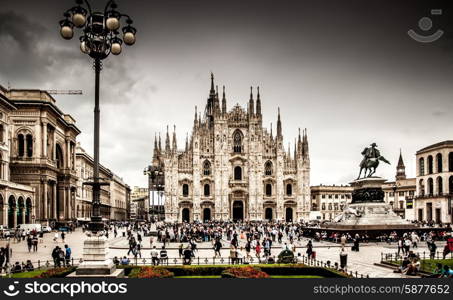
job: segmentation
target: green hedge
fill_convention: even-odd
[[[309,267],[301,264],[289,265],[251,265],[259,268],[264,272],[270,275],[284,275],[288,276],[297,275],[304,275],[319,276],[327,278],[337,278],[348,277],[348,276],[335,270],[319,267]],[[222,272],[233,266],[231,265],[192,265],[190,266],[159,266],[156,268],[163,268],[175,274],[176,277],[185,276],[221,276]],[[140,266],[119,266],[125,270],[125,275],[132,278],[137,276],[139,271]]]

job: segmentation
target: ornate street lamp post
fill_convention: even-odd
[[[164,185],[163,181],[163,177],[164,173],[162,172],[161,168],[153,165],[154,166],[149,166],[144,169],[144,175],[148,175],[148,188],[149,194],[150,196],[152,192],[153,193],[151,199],[152,203],[151,207],[152,213],[152,221],[156,220],[154,215],[156,210],[156,208],[154,198],[154,191],[162,191]],[[158,200],[158,207],[159,211],[157,214],[157,218],[159,218],[160,207],[159,198]]]
[[[64,13],[65,19],[60,21],[60,31],[61,35],[64,39],[69,40],[74,38],[74,28],[80,28],[82,32],[80,39],[80,50],[94,59],[95,81],[94,135],[94,167],[93,182],[84,183],[92,186],[93,199],[92,200],[92,215],[90,225],[90,231],[95,234],[104,230],[100,208],[101,204],[100,199],[101,186],[107,184],[101,182],[99,175],[99,142],[100,120],[99,92],[100,80],[100,74],[102,67],[102,60],[106,59],[110,54],[117,55],[121,54],[123,43],[129,46],[135,44],[137,30],[131,26],[133,22],[129,16],[118,12],[116,3],[112,0],[108,1],[103,11],[99,12],[92,11],[90,4],[85,0],[76,0],[76,6],[68,10]],[[122,37],[119,31],[123,18],[126,24],[122,27]]]
[[[121,55],[123,43],[129,46],[135,44],[137,30],[132,26],[133,22],[129,16],[118,12],[116,3],[112,0],[108,1],[103,11],[94,11],[87,0],[76,0],[77,5],[68,10],[64,14],[65,19],[59,21],[60,27],[60,33],[63,38],[70,41],[74,36],[74,28],[81,28],[80,45],[80,50],[85,54],[89,55],[94,60],[95,80],[94,136],[94,166],[92,182],[84,183],[92,186],[92,214],[91,221],[89,225],[90,233],[89,239],[85,241],[84,248],[84,256],[85,264],[77,269],[77,275],[101,274],[108,275],[115,271],[114,266],[107,257],[107,242],[104,236],[102,237],[104,226],[102,222],[100,194],[102,185],[106,185],[109,183],[102,182],[99,175],[99,145],[100,115],[99,96],[100,74],[102,67],[102,61],[107,58],[110,54],[117,55]],[[122,22],[124,23],[120,33]]]

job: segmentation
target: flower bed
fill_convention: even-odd
[[[173,278],[175,274],[171,272],[166,269],[162,268],[148,267],[140,267],[136,272],[132,272],[129,277],[132,278]]]
[[[50,269],[41,273],[41,274],[35,276],[32,278],[63,278],[70,274],[70,273],[74,272],[76,268],[74,267],[70,267],[68,268],[60,268]]]
[[[269,275],[258,268],[250,266],[247,266],[243,267],[235,267],[229,268],[222,272],[221,276],[224,278],[269,278]]]

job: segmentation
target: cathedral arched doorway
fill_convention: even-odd
[[[244,217],[244,206],[243,201],[234,201],[233,204],[233,221],[235,222],[239,221],[243,221]]]
[[[204,208],[203,211],[203,221],[206,222],[210,221],[211,219],[211,209],[209,208]]]
[[[286,222],[293,222],[293,209],[291,207],[287,207],[286,210]]]
[[[272,208],[266,208],[265,211],[265,219],[269,221],[271,221],[273,218],[273,213]]]
[[[189,208],[183,208],[182,211],[182,222],[186,222],[189,223],[190,221],[190,212]]]

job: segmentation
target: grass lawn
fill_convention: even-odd
[[[41,274],[47,270],[34,270],[36,271],[27,272],[12,274],[11,278],[33,278]]]
[[[425,260],[421,260],[421,271],[429,273],[432,273],[435,269],[437,264],[439,263],[443,265],[447,265],[451,268],[453,268],[453,259],[448,259],[442,260],[444,259],[436,260],[427,259]],[[400,266],[401,265],[401,261],[393,261],[389,262],[396,266]]]

